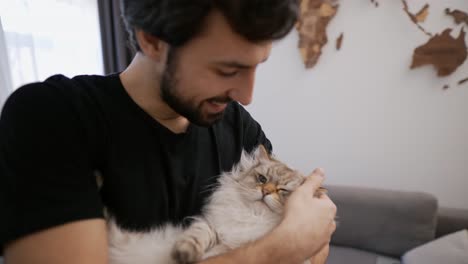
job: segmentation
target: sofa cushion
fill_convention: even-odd
[[[468,229],[468,210],[466,209],[448,208],[444,207],[439,208],[437,223],[436,236],[437,238],[445,235],[450,234],[463,229]]]
[[[459,264],[468,264],[468,230],[462,230],[445,236],[416,248],[408,252],[402,257],[403,263],[408,264],[417,264],[421,263],[428,264],[438,264],[442,263]]]
[[[342,264],[346,263],[367,264],[399,264],[400,262],[399,260],[379,255],[374,253],[352,248],[336,246],[331,245],[330,248],[330,253],[328,258],[326,264]]]
[[[338,226],[332,238],[332,244],[351,247],[399,258],[406,252],[435,238],[435,233],[437,213],[437,199],[428,193],[398,191],[334,185],[328,187],[330,196],[337,206]]]

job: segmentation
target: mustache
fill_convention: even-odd
[[[223,103],[230,103],[234,101],[232,98],[228,97],[224,97],[218,96],[220,97],[214,97],[206,100],[210,102]]]

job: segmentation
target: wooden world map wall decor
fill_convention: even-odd
[[[449,8],[446,8],[445,11],[446,14],[452,16],[454,20],[457,25],[463,23],[468,26],[468,14],[464,12],[459,10],[455,10],[451,11],[450,10]]]
[[[296,27],[299,33],[299,49],[306,68],[311,68],[315,66],[320,57],[322,48],[328,41],[326,30],[329,23],[336,13],[337,13],[338,5],[336,0],[302,0],[300,8],[300,17]]]
[[[420,8],[420,10],[414,14],[409,11],[407,0],[401,0],[403,6],[403,10],[408,16],[413,24],[422,32],[429,37],[427,42],[415,48],[413,54],[412,62],[409,68],[413,69],[425,65],[431,65],[437,70],[437,75],[441,77],[450,75],[467,60],[468,54],[468,50],[466,42],[466,34],[463,27],[468,27],[468,15],[465,11],[446,8],[444,11],[446,15],[451,16],[457,25],[464,24],[457,37],[452,37],[451,33],[454,28],[447,28],[440,33],[434,34],[425,29],[421,24],[425,22],[430,13],[430,5],[426,4]],[[299,50],[306,68],[313,68],[317,63],[322,53],[322,48],[327,44],[328,40],[326,29],[330,22],[338,12],[339,4],[339,0],[302,0],[300,7],[300,17],[296,26],[299,36]],[[336,40],[336,50],[340,50],[343,40],[343,32]],[[369,0],[375,7],[379,7],[378,0]],[[458,85],[468,82],[468,76],[458,82]],[[444,89],[449,87],[445,84]]]
[[[463,64],[467,57],[467,50],[465,40],[465,33],[462,28],[458,38],[453,38],[450,34],[452,30],[450,29],[445,29],[441,34],[437,34],[429,39],[426,43],[416,48],[413,54],[413,60],[411,65],[411,69],[425,65],[433,65],[437,70],[438,76],[447,76],[453,73],[459,66]]]

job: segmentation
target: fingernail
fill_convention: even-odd
[[[324,169],[322,168],[317,168],[313,171],[316,175],[317,174],[320,176],[324,177],[325,173],[324,174]]]

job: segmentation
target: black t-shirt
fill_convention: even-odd
[[[199,214],[205,199],[209,194],[220,173],[231,169],[234,164],[239,161],[242,149],[249,151],[259,144],[264,144],[271,152],[271,145],[256,121],[237,103],[229,104],[221,121],[210,127],[201,127],[191,124],[185,133],[175,134],[157,122],[131,99],[122,85],[119,75],[105,76],[80,76],[70,79],[60,75],[53,76],[45,81],[24,86],[11,95],[4,106],[0,121],[0,252],[4,244],[22,236],[54,226],[77,220],[103,217],[103,207],[107,208],[123,228],[143,231],[167,222],[180,223],[185,217]],[[103,188],[98,188],[95,175],[98,170],[103,177]]]

